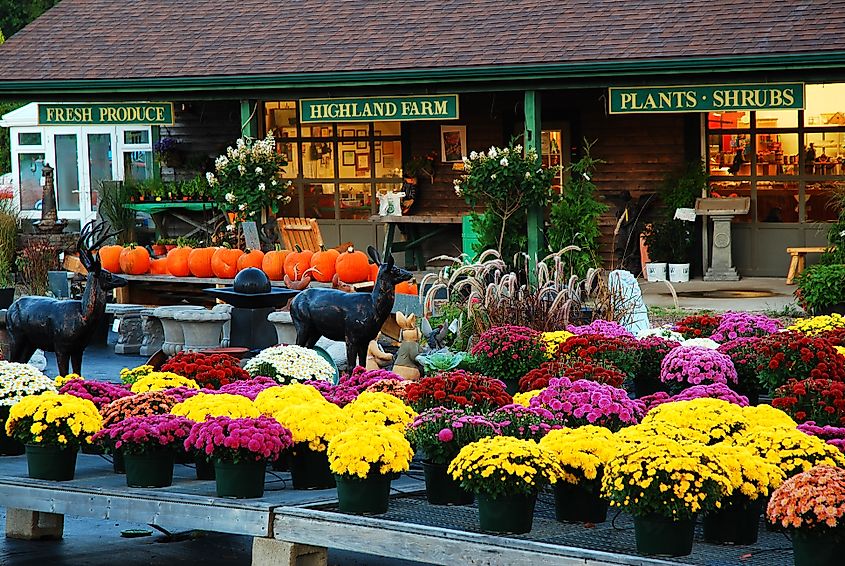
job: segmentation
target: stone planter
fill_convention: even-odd
[[[275,311],[268,315],[267,320],[272,323],[275,327],[279,344],[296,344],[296,330],[292,322],[290,311]]]
[[[212,312],[219,313],[225,313],[230,315],[230,320],[226,321],[223,326],[222,333],[221,347],[226,348],[230,347],[231,321],[231,314],[234,307],[228,304],[218,304],[211,308]]]
[[[163,328],[164,338],[160,349],[168,356],[172,356],[183,350],[185,340],[181,322],[175,321],[174,316],[179,312],[194,310],[206,310],[200,306],[177,306],[168,306],[158,307],[153,310],[153,316],[159,319]]]
[[[204,309],[200,310],[187,310],[174,314],[174,321],[181,323],[184,338],[183,351],[200,351],[213,348],[219,348],[221,343],[224,324],[231,319],[230,313],[214,312],[210,310]]]
[[[142,334],[143,332],[139,354],[143,356],[151,356],[161,349],[164,342],[164,332],[161,320],[154,315],[154,308],[148,308],[142,310],[140,314],[141,318]]]
[[[106,312],[113,315],[114,319],[112,329],[116,334],[116,338],[114,346],[114,350],[116,354],[138,355],[143,341],[143,334],[141,314],[143,307],[139,305],[111,304],[107,305]]]

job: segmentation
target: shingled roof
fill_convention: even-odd
[[[722,0],[718,2],[679,0],[140,0],[65,0],[0,46],[0,76],[5,81],[44,81],[158,79],[177,77],[285,76],[297,74],[446,69],[477,69],[507,66],[584,64],[804,54],[822,58],[825,53],[845,53],[845,0]]]

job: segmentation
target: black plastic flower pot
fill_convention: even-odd
[[[659,555],[676,557],[689,555],[692,551],[695,519],[675,520],[660,515],[634,516],[635,538],[638,552],[645,555]]]
[[[422,464],[424,473],[426,489],[426,494],[428,502],[433,505],[466,505],[471,504],[474,500],[474,494],[463,489],[458,482],[450,477],[447,472],[448,465],[435,463],[424,461]]]

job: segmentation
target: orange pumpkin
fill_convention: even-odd
[[[310,269],[310,262],[314,252],[307,250],[302,250],[304,251],[293,252],[287,255],[285,259],[284,266],[285,273],[291,280],[300,280],[307,269]]]
[[[321,282],[326,283],[331,282],[335,274],[335,267],[337,259],[340,255],[338,251],[334,249],[328,249],[330,250],[320,251],[313,254],[310,260],[310,267],[315,268],[312,274],[315,280]]]
[[[218,248],[213,255],[211,261],[211,267],[215,277],[229,279],[234,278],[238,270],[238,260],[244,253],[241,249]]]
[[[124,248],[118,244],[101,247],[98,253],[102,268],[112,273],[122,273],[119,261],[120,255]]]
[[[369,281],[375,282],[377,279],[379,269],[379,265],[375,264],[370,264],[369,267],[370,272],[369,275]]]
[[[124,273],[132,275],[142,275],[149,271],[151,262],[149,252],[143,247],[130,246],[123,249],[119,257],[119,262],[120,268]]]
[[[239,257],[237,261],[237,270],[240,271],[249,267],[252,267],[260,269],[262,268],[263,259],[265,254],[260,250],[250,250]]]
[[[169,251],[166,256],[167,270],[171,275],[178,277],[186,277],[192,275],[188,264],[188,259],[192,251],[193,251],[191,247],[177,247]]]
[[[416,284],[409,281],[404,281],[406,282],[401,282],[395,286],[395,292],[398,294],[418,295],[418,287]]]
[[[279,246],[277,249],[266,253],[263,258],[261,268],[273,282],[282,280],[285,274],[284,267],[284,263],[287,256],[291,253],[290,250],[282,250]]]
[[[167,258],[157,258],[151,260],[150,265],[150,273],[154,275],[169,275],[167,264],[168,266],[168,262]]]
[[[211,261],[213,256],[217,249],[216,247],[208,247],[193,249],[188,256],[188,266],[191,273],[196,277],[209,278],[215,276],[211,266]]]
[[[370,269],[367,255],[362,252],[354,250],[354,247],[350,246],[346,252],[339,254],[336,263],[336,271],[341,281],[348,283],[358,283],[368,281],[370,276]]]

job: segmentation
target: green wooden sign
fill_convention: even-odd
[[[104,103],[82,104],[38,104],[38,125],[134,125],[173,125],[174,119],[173,104],[168,102],[162,103]]]
[[[458,94],[436,95],[393,97],[311,99],[300,100],[300,119],[302,123],[353,122],[432,120],[444,120],[457,119],[459,115]]]
[[[609,87],[609,106],[611,114],[734,111],[804,109],[804,83],[767,84],[743,84],[687,86],[631,87]]]

